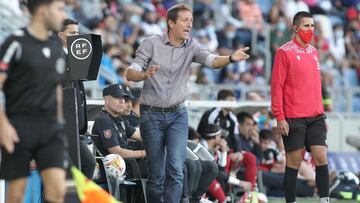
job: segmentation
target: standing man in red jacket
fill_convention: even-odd
[[[327,140],[326,136],[327,130],[322,102],[321,84],[319,58],[317,50],[310,44],[314,31],[314,21],[311,14],[307,12],[298,12],[293,19],[293,27],[295,34],[294,38],[280,47],[275,56],[271,85],[272,111],[277,120],[277,126],[283,136],[283,140],[286,152],[286,167],[284,181],[286,203],[291,203],[296,202],[296,180],[302,157],[304,147],[312,154],[316,167],[316,183],[319,193],[320,203],[329,203],[329,178],[327,160]]]

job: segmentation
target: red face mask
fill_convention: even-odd
[[[313,30],[307,30],[307,31],[299,29],[298,33],[302,41],[306,43],[310,43],[312,39],[314,32]]]

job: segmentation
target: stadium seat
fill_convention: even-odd
[[[355,173],[355,174],[359,172],[360,170],[360,161],[359,157],[360,153],[358,152],[329,152],[328,155],[328,162],[329,170],[344,171],[349,171]]]

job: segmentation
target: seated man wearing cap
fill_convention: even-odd
[[[125,93],[122,86],[117,84],[106,87],[103,91],[103,95],[105,103],[103,111],[100,114],[98,118],[96,118],[92,129],[92,134],[99,135],[99,136],[93,138],[94,143],[100,152],[105,156],[108,154],[119,154],[123,158],[144,158],[146,154],[145,150],[133,150],[131,146],[127,142],[127,138],[132,138],[141,141],[140,131],[132,126],[125,120],[121,117],[126,109],[125,98],[129,99],[129,95]]]
[[[130,88],[130,87],[125,85],[125,84],[120,85],[122,86],[124,93],[128,95],[129,96],[125,98],[126,108],[124,112],[121,116],[129,122],[131,126],[138,128],[140,123],[140,107],[139,100],[141,89],[139,88]]]
[[[129,123],[129,125],[137,129],[139,129],[140,119],[139,114],[136,113],[134,111],[133,107],[135,107],[138,111],[135,110],[137,112],[139,113],[139,104],[137,106],[136,103],[140,101],[137,98],[139,97],[138,93],[136,96],[131,92],[134,92],[130,88],[130,87],[123,84],[122,83],[122,88],[124,92],[129,97],[124,97],[125,101],[125,110],[121,113],[120,114],[121,119],[122,119]],[[132,149],[144,149],[144,147],[143,142],[137,142],[133,139],[129,139],[127,143],[131,145]],[[136,104],[133,106],[133,102],[134,103]]]
[[[135,127],[139,127],[140,123],[140,104],[141,88],[135,87],[131,88],[130,87],[130,92],[134,97],[131,103],[131,110],[129,114],[129,115],[126,116],[126,119],[129,121],[130,125],[134,126]]]

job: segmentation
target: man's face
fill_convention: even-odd
[[[211,146],[215,147],[214,148],[218,146],[219,146],[221,138],[221,133],[220,133],[216,135],[211,139],[207,140],[208,144],[210,144],[211,142]]]
[[[69,24],[71,25],[67,25],[65,30],[64,31],[59,33],[59,35],[62,41],[65,43],[67,42],[67,38],[65,37],[79,35],[79,32],[78,25],[74,24]]]
[[[108,109],[114,113],[119,115],[123,115],[126,110],[126,106],[125,99],[122,97],[120,97],[106,96],[105,101],[106,102],[105,105],[107,105]]]
[[[236,32],[236,27],[232,24],[227,24],[225,28],[225,31],[228,32]]]
[[[239,129],[240,133],[246,137],[246,138],[250,137],[250,134],[253,129],[254,123],[253,119],[247,118],[246,117],[243,123],[239,123]]]
[[[174,34],[175,38],[181,40],[185,40],[190,38],[190,33],[192,28],[193,20],[192,12],[184,10],[185,11],[181,11],[178,13],[178,17],[176,21],[176,22],[169,20],[169,25],[171,29],[171,33]]]
[[[314,30],[314,20],[311,18],[304,17],[306,18],[301,18],[300,20],[300,24],[298,25],[294,25],[295,32],[296,31],[302,30],[306,31],[310,30]]]
[[[52,31],[57,32],[61,31],[62,27],[63,27],[63,23],[66,18],[65,5],[66,4],[62,1],[54,1],[48,5],[44,8],[43,15],[47,28]]]
[[[262,151],[266,151],[264,150],[268,149],[268,147],[270,144],[270,139],[260,139],[260,146]]]
[[[125,98],[125,103],[126,109],[125,107],[124,115],[130,115],[132,108],[132,102],[129,98]]]
[[[236,100],[236,98],[232,96],[229,96],[225,98],[225,101],[230,101],[235,102]],[[231,112],[229,111],[233,111],[233,108],[227,107],[226,108],[222,108],[225,110]]]

